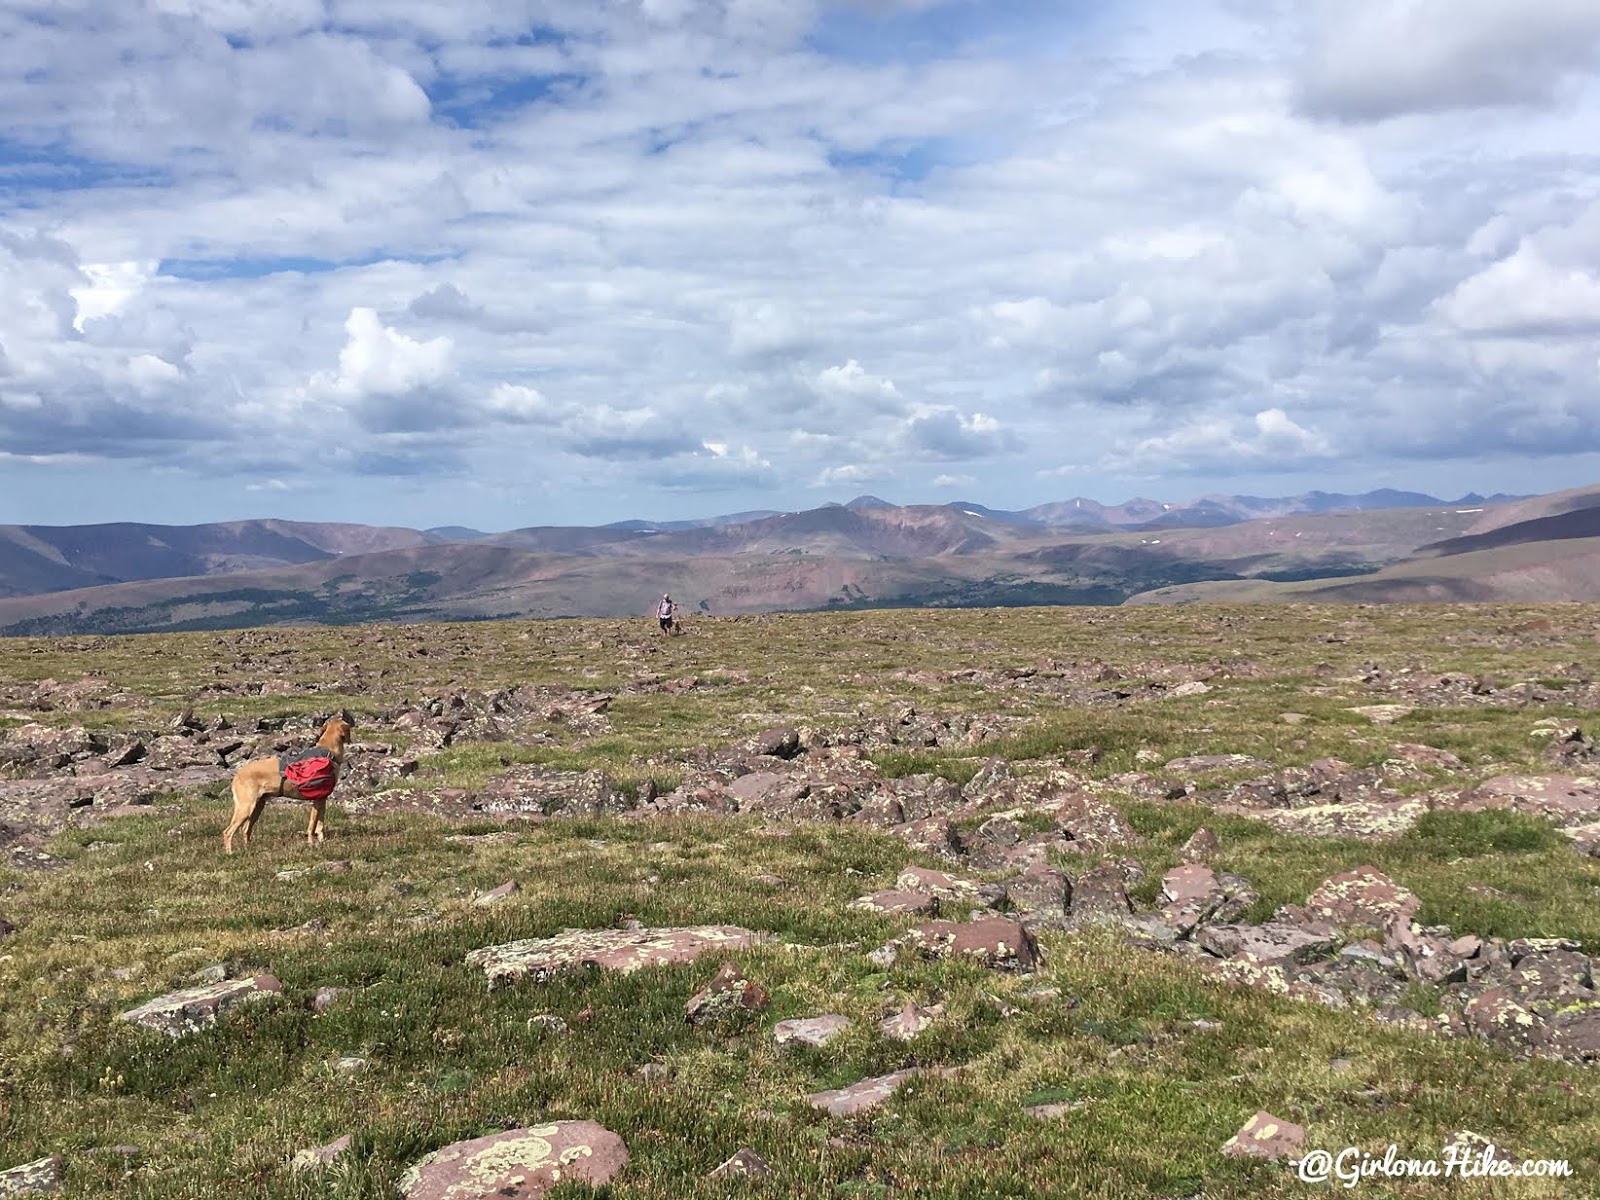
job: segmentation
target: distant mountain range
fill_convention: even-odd
[[[495,533],[457,527],[413,529],[261,520],[179,527],[133,524],[0,527],[0,634],[106,632],[267,624],[640,614],[666,589],[690,611],[713,613],[870,607],[1163,602],[1215,597],[1240,600],[1410,597],[1424,592],[1475,599],[1546,588],[1551,599],[1600,598],[1600,571],[1592,588],[1581,568],[1560,565],[1600,538],[1600,488],[1545,497],[1468,496],[1448,503],[1415,493],[1384,491],[1352,496],[1313,492],[1293,497],[1208,496],[1179,504],[1137,499],[1111,506],[1080,498],[1009,512],[970,502],[900,507],[872,496],[798,512],[743,512],[690,521],[626,521],[599,527],[538,526]],[[1533,575],[1505,558],[1539,564]],[[1479,587],[1483,572],[1507,578]]]

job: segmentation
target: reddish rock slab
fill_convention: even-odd
[[[1600,821],[1600,780],[1592,777],[1507,775],[1491,778],[1472,790],[1462,793],[1455,807],[1468,811],[1506,808],[1548,818],[1564,826],[1579,825]]]
[[[883,1019],[879,1024],[880,1031],[886,1036],[901,1041],[910,1041],[923,1029],[931,1023],[931,1014],[912,1002],[908,1002],[902,1010]]]
[[[1251,756],[1242,754],[1217,754],[1188,756],[1171,760],[1165,763],[1163,769],[1171,774],[1188,775],[1203,774],[1219,771],[1269,771],[1277,764]]]
[[[977,898],[980,886],[974,881],[929,868],[913,867],[902,871],[896,881],[896,888],[902,891],[918,892],[949,900]]]
[[[1220,843],[1215,833],[1208,828],[1203,827],[1195,831],[1180,850],[1180,854],[1185,863],[1202,863],[1220,852]]]
[[[1126,874],[1117,863],[1102,863],[1079,876],[1074,883],[1068,920],[1071,927],[1118,922],[1132,913],[1132,906],[1126,892]]]
[[[1544,1020],[1518,1003],[1510,991],[1504,988],[1494,988],[1473,998],[1463,1009],[1463,1016],[1468,1027],[1481,1036],[1503,1045],[1520,1048],[1541,1046],[1549,1040],[1549,1031]]]
[[[1195,940],[1203,949],[1224,959],[1236,959],[1261,965],[1285,965],[1312,962],[1324,957],[1333,949],[1333,938],[1292,924],[1270,923],[1260,926],[1238,925],[1203,926]]]
[[[510,896],[520,892],[520,884],[514,880],[510,880],[478,896],[474,901],[475,906],[487,907],[491,906]]]
[[[1600,1059],[1600,1008],[1588,1008],[1576,1012],[1559,1014],[1551,1020],[1552,1047],[1566,1059],[1582,1062],[1594,1062]]]
[[[766,1008],[770,1002],[770,995],[765,989],[751,981],[732,962],[724,962],[714,979],[693,996],[686,1004],[686,1020],[691,1024],[699,1024],[744,1012],[755,1012]]]
[[[962,852],[961,838],[958,829],[948,820],[941,817],[931,817],[892,826],[891,831],[913,848],[931,854],[957,858]]]
[[[876,1107],[884,1102],[897,1090],[916,1074],[915,1070],[902,1070],[888,1075],[862,1080],[845,1088],[818,1092],[806,1096],[808,1102],[834,1116],[849,1116]]]
[[[1005,897],[1015,911],[1025,914],[1023,921],[1031,927],[1064,927],[1072,899],[1072,883],[1068,876],[1042,862],[1032,863],[1021,875],[1004,882]]]
[[[762,936],[750,930],[731,925],[629,930],[574,930],[549,938],[522,941],[477,949],[466,956],[466,964],[483,969],[492,989],[523,979],[542,982],[564,972],[590,968],[627,973],[649,966],[690,962],[706,954],[723,954],[752,947]]]
[[[888,914],[936,915],[939,908],[938,897],[925,892],[894,890],[887,890],[860,897],[847,905],[851,909],[873,911]]]
[[[1383,931],[1396,921],[1408,925],[1422,904],[1415,894],[1397,884],[1384,873],[1371,866],[1362,866],[1329,878],[1308,898],[1305,908],[1312,917],[1328,920],[1342,927],[1360,926]]]
[[[403,1200],[536,1200],[561,1182],[573,1180],[597,1187],[607,1185],[628,1162],[629,1154],[621,1138],[593,1121],[560,1121],[545,1125],[518,1129],[449,1145],[426,1156],[403,1174],[398,1187]]]
[[[1190,904],[1214,901],[1220,902],[1224,893],[1215,873],[1210,867],[1191,863],[1172,868],[1163,877],[1163,893],[1169,904],[1180,906]]]
[[[832,1040],[852,1024],[847,1017],[836,1014],[826,1014],[816,1017],[781,1021],[774,1026],[773,1034],[775,1043],[780,1046],[795,1042],[814,1047],[819,1047]]]
[[[1273,1160],[1295,1153],[1304,1146],[1305,1134],[1303,1127],[1271,1115],[1263,1110],[1256,1113],[1221,1149],[1225,1155],[1255,1157]]]
[[[178,1038],[214,1025],[221,1011],[238,1003],[254,1001],[282,992],[281,983],[271,974],[259,974],[248,978],[230,980],[167,994],[121,1014],[121,1019]]]
[[[1003,918],[989,918],[965,923],[945,921],[928,922],[913,929],[906,936],[905,942],[928,958],[969,958],[999,969],[1026,971],[1033,969],[1040,960],[1037,944],[1031,933],[1019,922]]]

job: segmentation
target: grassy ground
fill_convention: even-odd
[[[1489,1136],[1514,1156],[1570,1159],[1574,1178],[1467,1188],[1435,1181],[1362,1183],[1362,1196],[1591,1196],[1600,1193],[1600,1075],[1381,1027],[1363,1015],[1223,989],[1185,966],[1099,936],[1045,935],[1045,969],[1025,979],[947,963],[875,968],[864,955],[905,925],[845,907],[920,858],[896,839],[857,828],[807,827],[773,838],[753,818],[546,822],[496,842],[449,839],[490,830],[401,813],[330,814],[330,842],[314,852],[295,840],[299,814],[269,811],[250,855],[222,859],[216,839],[227,809],[214,791],[56,840],[65,870],[0,876],[0,913],[19,927],[0,947],[0,1168],[56,1152],[67,1157],[69,1196],[387,1197],[407,1163],[449,1141],[537,1120],[589,1117],[622,1134],[633,1156],[615,1197],[769,1196],[1024,1197],[1285,1197],[1317,1192],[1282,1166],[1224,1158],[1217,1149],[1258,1108],[1307,1126],[1309,1146],[1430,1157],[1460,1128]],[[197,712],[289,716],[347,705],[360,712],[455,688],[534,683],[614,691],[611,734],[552,747],[460,747],[424,763],[434,781],[477,782],[503,758],[667,777],[678,753],[781,723],[843,724],[911,702],[922,712],[1015,714],[1025,723],[997,749],[1024,771],[1067,751],[1098,746],[1097,776],[1134,768],[1138,756],[1240,751],[1289,765],[1331,754],[1360,766],[1382,760],[1394,740],[1449,747],[1469,762],[1461,781],[1540,763],[1534,721],[1583,713],[1564,707],[1425,709],[1384,730],[1343,710],[1391,699],[1354,681],[1368,663],[1532,681],[1600,671],[1600,610],[1562,609],[1184,609],[891,612],[706,620],[671,642],[617,621],[279,632],[243,666],[237,639],[209,634],[0,642],[0,683],[98,674],[144,698],[131,708],[41,718],[134,726],[174,714],[200,685],[219,679],[331,678],[327,695],[201,699]],[[1261,895],[1257,919],[1351,865],[1371,861],[1424,898],[1423,918],[1477,934],[1574,936],[1600,954],[1600,868],[1539,822],[1496,814],[1437,814],[1389,845],[1294,837],[1184,804],[1124,804],[1141,841],[1117,851],[1147,867],[1146,899],[1201,822],[1221,837],[1218,866],[1247,876]],[[711,1028],[685,1025],[682,1006],[717,963],[487,991],[463,957],[476,947],[578,927],[608,928],[627,915],[650,925],[732,923],[775,935],[738,962],[774,995],[770,1011]],[[1205,697],[1079,710],[1025,691],[896,681],[895,671],[1025,667],[1041,659],[1106,662],[1132,680],[1199,665],[1221,669]],[[286,998],[228,1014],[216,1029],[176,1043],[115,1018],[214,963],[274,971]],[[828,1119],[802,1096],[913,1064],[961,1067],[952,1077],[921,1077],[869,1116]],[[853,1029],[822,1050],[778,1050],[769,1036],[774,1021],[826,1012],[850,1015]],[[875,1023],[911,999],[946,1013],[909,1045],[879,1037]],[[971,775],[971,754],[932,750],[880,754],[885,770]],[[767,1182],[711,1183],[701,1177],[743,1145],[757,1150],[776,1171]],[[349,1132],[356,1144],[339,1168],[296,1178],[288,1157]],[[645,676],[707,680],[680,696],[632,691]],[[352,991],[322,1016],[303,1003],[326,984]],[[488,910],[472,896],[511,878],[523,891]],[[1023,1105],[1072,1101],[1066,1116],[1040,1122]],[[528,1023],[545,1012],[569,1023],[561,1036]],[[347,859],[350,871],[278,875]]]

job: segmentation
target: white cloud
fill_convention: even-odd
[[[399,396],[441,384],[451,374],[454,345],[450,338],[442,337],[420,342],[384,324],[373,308],[357,307],[352,309],[345,323],[347,341],[340,353],[337,372],[326,380],[327,389],[337,395],[354,398]]]
[[[1303,84],[1303,101],[1313,113],[1351,120],[1379,119],[1407,113],[1507,105],[1530,105],[1552,100],[1569,77],[1591,71],[1600,61],[1600,7],[1588,0],[1411,0],[1317,0],[1311,31],[1311,50]]]
[[[819,396],[836,401],[853,401],[870,408],[888,412],[897,411],[902,405],[901,396],[893,380],[868,373],[854,358],[841,365],[824,368],[815,379],[812,386]]]
[[[969,488],[977,485],[978,481],[975,476],[964,474],[941,474],[931,479],[930,486],[941,489],[954,489]]]
[[[1024,507],[1067,458],[1087,493],[1168,462],[1222,481],[1289,462],[1380,483],[1441,463],[1467,487],[1499,485],[1472,474],[1513,447],[1561,474],[1594,445],[1580,418],[1595,405],[1600,223],[1586,180],[1600,98],[1581,84],[1600,26],[1586,1],[1370,0],[1324,7],[1204,0],[1177,13],[1132,10],[1062,31],[1034,7],[862,0],[857,6],[764,0],[541,3],[536,45],[523,0],[466,0],[454,5],[307,0],[78,0],[42,23],[0,5],[0,99],[9,123],[0,242],[0,444],[15,456],[111,455],[191,474],[195,512],[244,456],[282,460],[275,438],[313,416],[348,448],[351,466],[320,497],[357,517],[461,498],[418,486],[437,473],[502,494],[535,478],[566,520],[623,516],[616,504],[654,505],[656,489],[740,491],[739,506],[786,508],[807,483],[917,488],[937,470],[983,501]],[[22,500],[83,514],[111,499],[66,464]],[[471,513],[418,514],[423,523],[493,521]],[[879,26],[887,33],[871,45],[839,41]]]
[[[1559,267],[1547,261],[1536,246],[1526,242],[1513,254],[1463,281],[1438,303],[1439,312],[1467,333],[1504,336],[1590,334],[1600,331],[1600,274],[1574,266]]]
[[[1282,410],[1274,408],[1257,412],[1247,426],[1225,417],[1197,420],[1165,433],[1141,439],[1126,450],[1112,455],[1120,468],[1135,473],[1189,472],[1220,468],[1289,471],[1334,453],[1328,438],[1297,423]]]

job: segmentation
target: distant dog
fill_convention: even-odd
[[[233,818],[222,836],[225,853],[232,854],[234,834],[239,834],[242,846],[247,847],[255,824],[269,797],[278,796],[307,800],[311,806],[307,828],[308,845],[325,840],[324,816],[327,799],[337,781],[353,726],[348,714],[332,717],[322,726],[315,748],[306,754],[289,759],[267,757],[250,760],[239,769],[232,779]]]

